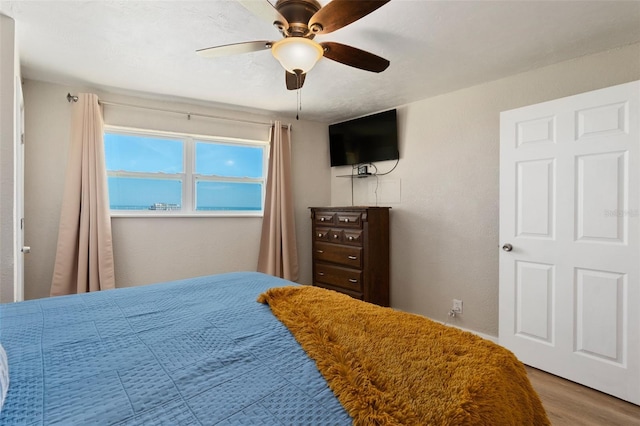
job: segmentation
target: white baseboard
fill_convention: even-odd
[[[444,325],[449,326],[465,331],[472,333],[476,335],[492,342],[496,344],[499,344],[499,340],[497,336],[494,336],[486,334],[472,330],[461,327],[454,324],[442,322],[442,321],[435,320],[431,320],[440,323]]]

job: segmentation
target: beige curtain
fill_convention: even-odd
[[[271,130],[271,151],[269,162],[265,204],[258,264],[258,271],[294,281],[298,280],[299,272],[295,228],[294,210],[292,193],[290,127],[283,129],[280,122],[276,121]]]
[[[51,289],[52,296],[102,290],[115,288],[111,226],[109,210],[108,191],[103,139],[103,119],[97,95],[80,93],[77,102],[72,105],[71,138],[59,229],[56,258]]]

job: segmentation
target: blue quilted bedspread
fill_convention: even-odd
[[[272,314],[268,306],[256,302],[257,296],[269,288],[292,283],[257,273],[231,273],[139,287],[0,305],[0,341],[8,353],[10,384],[5,406],[0,414],[0,424],[84,424],[251,425],[350,425],[351,420],[331,391],[311,360],[288,331]]]

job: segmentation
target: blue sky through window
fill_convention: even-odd
[[[195,171],[197,174],[233,177],[240,177],[258,178],[262,177],[263,171],[263,148],[250,146],[229,145],[216,143],[196,142],[196,164]]]
[[[175,173],[183,173],[184,169],[183,153],[184,149],[184,142],[180,140],[140,136],[105,133],[104,137],[106,162],[107,170],[114,171]]]

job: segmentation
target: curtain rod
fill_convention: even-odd
[[[150,107],[130,104],[98,100],[99,104],[104,105],[116,106],[128,108],[142,109],[160,112],[186,115],[189,121],[192,117],[198,117],[239,122],[250,124],[271,126],[274,122],[266,122],[247,120],[235,118],[232,118],[208,114],[194,113],[186,111],[174,110]],[[72,95],[69,92],[66,97],[69,103],[78,101],[78,96]],[[282,127],[291,129],[291,124],[287,125],[283,124]]]

